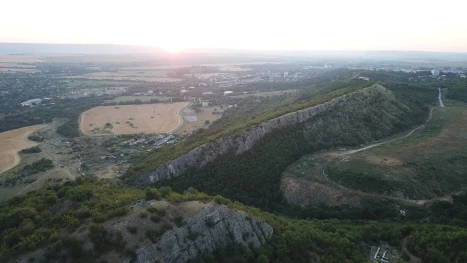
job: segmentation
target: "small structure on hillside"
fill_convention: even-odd
[[[145,200],[143,199],[139,201],[138,206],[142,208],[145,208],[149,206],[150,204]]]

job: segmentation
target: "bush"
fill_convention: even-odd
[[[28,154],[31,153],[40,153],[42,151],[38,146],[34,146],[36,147],[33,147],[21,150],[21,151],[19,152]]]
[[[218,195],[216,195],[213,199],[214,202],[218,204],[226,205],[230,203],[231,201],[228,199],[222,196]]]
[[[146,237],[154,243],[156,243],[158,238],[162,235],[162,234],[164,234],[159,231],[154,229],[148,229],[146,232]]]
[[[158,223],[162,220],[161,219],[160,217],[156,215],[152,215],[150,218],[152,222],[153,221],[154,223]]]
[[[159,188],[159,192],[160,192],[162,197],[165,198],[167,198],[173,191],[171,187],[170,186],[167,186]]]
[[[89,237],[92,242],[94,245],[94,250],[99,253],[105,252],[110,250],[112,246],[108,245],[112,243],[110,236],[108,232],[103,226],[95,224],[91,224],[90,228],[89,229]]]
[[[148,206],[146,210],[151,213],[155,213],[157,210],[157,208],[153,206]]]
[[[127,231],[131,233],[132,234],[136,234],[138,229],[137,226],[127,226]]]
[[[141,212],[139,216],[141,217],[139,218],[146,218],[148,215],[149,214],[145,212]]]
[[[161,216],[165,216],[167,212],[167,208],[165,207],[160,207],[156,208],[156,210],[157,214]]]
[[[88,200],[92,197],[92,192],[91,190],[81,186],[77,186],[79,187],[71,188],[71,189],[67,191],[67,198],[73,201],[78,202],[82,202]]]
[[[63,240],[63,246],[68,250],[69,254],[72,258],[76,259],[80,258],[83,254],[83,247],[85,242],[84,241],[82,238],[75,238],[65,237]]]
[[[31,135],[27,137],[29,138],[28,139],[32,141],[38,142],[42,142],[44,139],[45,138],[35,135]]]
[[[156,189],[154,189],[150,187],[146,187],[145,192],[145,196],[146,200],[151,200],[155,199],[156,200],[160,200],[161,198],[161,193]]]
[[[183,215],[178,215],[178,216],[174,218],[174,223],[178,226],[176,227],[180,227],[184,225],[185,223],[185,221]]]
[[[195,195],[199,194],[199,191],[196,189],[192,187],[190,187],[186,190],[186,194],[187,193]]]

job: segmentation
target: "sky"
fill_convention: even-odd
[[[169,51],[178,51],[189,48],[216,48],[266,50],[412,50],[435,51],[467,52],[467,21],[465,15],[467,8],[467,1],[463,0],[424,1],[416,0],[346,0],[301,1],[295,0],[230,0],[112,0],[6,0],[1,3],[0,22],[0,42],[69,43],[79,43],[83,44],[100,43],[146,45],[161,47]]]

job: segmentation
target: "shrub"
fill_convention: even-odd
[[[150,218],[152,222],[153,221],[154,223],[158,223],[162,220],[161,219],[160,217],[156,215],[152,215]]]
[[[136,234],[138,229],[137,226],[127,226],[127,231],[131,233],[132,234]]]
[[[108,232],[103,226],[95,224],[91,224],[90,228],[89,229],[89,237],[92,242],[94,245],[94,250],[99,253],[105,252],[110,250],[110,244],[112,243]]]
[[[76,202],[80,202],[88,200],[92,197],[92,192],[91,190],[84,187],[78,186],[79,187],[71,188],[71,189],[67,191],[67,198],[71,200]]]
[[[186,194],[187,193],[195,195],[199,194],[199,191],[196,189],[192,187],[190,187],[186,190]]]
[[[183,215],[178,215],[178,216],[174,218],[174,223],[178,226],[176,227],[180,227],[184,225],[185,223],[185,221]]]
[[[159,188],[159,192],[160,192],[162,197],[165,198],[167,198],[173,191],[171,187],[170,186],[167,186]]]
[[[145,192],[146,201],[147,200],[151,200],[155,199],[156,200],[160,200],[161,198],[161,193],[156,189],[154,189],[150,187],[146,187]]]
[[[161,216],[165,216],[167,212],[167,207],[160,207],[156,208],[156,210],[157,214]]]
[[[140,214],[140,218],[146,218],[148,215],[149,214],[145,212],[141,212]]]
[[[218,195],[216,195],[213,199],[214,202],[218,204],[221,204],[226,205],[230,203],[231,201],[228,199],[222,196]]]
[[[42,151],[38,146],[34,146],[36,147],[33,147],[21,150],[20,152],[23,153],[38,153]]]
[[[158,238],[163,234],[159,231],[155,229],[148,229],[146,232],[146,237],[154,243],[156,243]]]
[[[153,206],[148,206],[146,210],[151,213],[155,213],[157,210],[157,208]]]

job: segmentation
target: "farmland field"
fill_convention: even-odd
[[[18,152],[24,149],[37,145],[37,143],[32,141],[28,140],[28,136],[33,132],[42,128],[46,126],[43,125],[35,125],[0,133],[0,173],[8,170],[16,166],[20,162],[20,158]]]
[[[99,106],[85,112],[81,115],[80,126],[81,132],[87,135],[96,134],[103,134],[107,133],[122,134],[153,133],[166,133],[171,132],[179,127],[183,122],[178,112],[189,104],[186,102],[181,102],[170,104],[155,104],[133,105],[111,106]]]
[[[70,79],[77,78],[84,78],[92,80],[120,80],[143,81],[154,81],[167,82],[171,82],[182,81],[178,78],[171,78],[167,77],[166,71],[154,70],[155,71],[145,70],[146,71],[138,70],[127,70],[129,71],[107,72],[98,72],[79,75],[68,76],[66,77]]]
[[[152,99],[156,99],[160,101],[166,101],[170,100],[170,97],[160,96],[119,96],[108,102],[122,102],[139,100],[143,102],[148,102]]]

